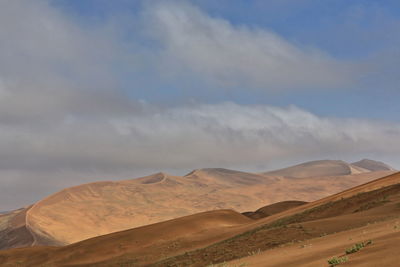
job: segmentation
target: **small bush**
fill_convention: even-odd
[[[342,256],[344,257],[334,257],[328,260],[328,264],[330,264],[330,266],[335,266],[339,264],[344,263],[348,261],[348,257],[346,256]]]
[[[357,243],[353,246],[350,248],[346,249],[346,254],[351,254],[357,252],[366,246],[372,244],[372,240],[367,240],[369,241],[358,243]]]

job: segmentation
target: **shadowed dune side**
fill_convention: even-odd
[[[27,215],[32,206],[29,207],[10,212],[6,214],[0,215],[0,250],[5,249],[20,247],[26,247],[36,245],[64,245],[64,244],[55,240],[51,237],[47,237],[35,232],[27,223]]]
[[[194,180],[199,179],[205,179],[210,182],[214,182],[218,181],[219,183],[223,183],[227,184],[231,186],[235,185],[238,186],[247,186],[251,185],[264,184],[267,182],[273,182],[273,180],[267,177],[262,175],[244,172],[232,170],[221,168],[205,168],[201,169],[195,170],[184,176],[185,178]]]
[[[259,219],[267,217],[284,211],[292,208],[306,204],[307,204],[307,202],[299,201],[284,201],[276,203],[275,203],[261,208],[253,212],[247,212],[241,213],[244,215],[252,219]]]
[[[357,162],[352,163],[351,165],[355,166],[371,171],[394,170],[393,168],[386,164],[382,162],[366,159],[364,159]]]
[[[32,234],[27,228],[25,224],[25,218],[26,212],[28,208],[17,210],[6,214],[0,215],[0,249],[6,248],[10,248],[26,246],[30,246],[34,243],[34,239]]]

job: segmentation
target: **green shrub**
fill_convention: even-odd
[[[328,260],[328,264],[330,264],[330,266],[335,266],[337,265],[348,261],[348,257],[346,256],[342,256],[344,257],[334,257]]]
[[[367,240],[369,241],[358,243],[357,243],[353,246],[350,248],[346,249],[346,254],[351,254],[357,252],[366,246],[372,244],[372,240]]]

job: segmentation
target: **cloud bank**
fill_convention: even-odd
[[[49,193],[56,188],[101,179],[128,179],[153,172],[170,170],[180,175],[191,169],[205,167],[222,167],[252,170],[265,170],[283,162],[297,162],[311,159],[332,158],[355,160],[367,155],[378,159],[395,158],[400,152],[400,124],[354,119],[322,118],[304,110],[294,107],[281,108],[270,106],[245,106],[232,103],[221,103],[212,105],[203,104],[168,108],[160,108],[143,104],[139,112],[121,116],[117,114],[106,119],[90,116],[68,117],[38,126],[27,124],[10,127],[4,124],[0,125],[0,183],[2,191],[18,183],[21,191],[39,190],[41,194]],[[14,203],[15,195],[8,190],[1,193],[1,203],[6,206]]]

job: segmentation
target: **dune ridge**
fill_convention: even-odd
[[[324,176],[307,178],[295,178],[280,176],[275,173],[273,175],[250,173],[220,168],[207,168],[195,170],[184,176],[175,176],[164,173],[158,173],[141,178],[118,181],[107,181],[84,184],[64,189],[39,201],[28,208],[6,215],[0,215],[0,223],[4,229],[0,230],[0,249],[41,245],[66,245],[90,238],[172,219],[209,210],[224,209],[231,209],[240,212],[255,210],[263,206],[281,201],[294,200],[309,202],[324,197],[389,174],[394,171],[370,171],[347,175],[330,175],[335,172],[335,168],[325,168]],[[11,223],[10,218],[17,215],[23,218],[22,224],[18,225]],[[315,163],[305,165],[314,170]],[[341,169],[344,163],[335,161]],[[330,162],[330,167],[335,162]],[[304,172],[304,167],[300,169]]]
[[[24,266],[47,264],[51,266],[119,266],[123,265],[146,266],[206,266],[212,263],[218,263],[234,260],[231,264],[250,263],[260,267],[267,262],[272,262],[277,266],[323,266],[328,258],[337,255],[356,242],[373,238],[374,243],[367,249],[372,249],[381,256],[386,256],[384,261],[391,265],[396,262],[395,244],[400,236],[400,231],[396,230],[396,225],[400,226],[400,173],[396,173],[319,200],[282,211],[267,217],[256,220],[250,219],[243,215],[231,210],[218,210],[200,213],[154,224],[96,237],[63,247],[38,247],[15,249],[0,252],[0,260],[6,264],[18,261]],[[378,263],[376,259],[360,252],[350,258],[350,265],[353,261],[356,266],[365,266],[365,259]],[[315,251],[304,250],[311,244],[319,244]],[[287,249],[292,254],[284,257],[277,255]],[[299,255],[302,261],[293,261],[291,255]],[[249,256],[251,251],[260,251]],[[332,246],[332,242],[339,242],[336,246]],[[387,247],[380,242],[388,242]]]

